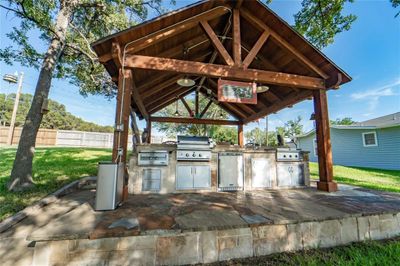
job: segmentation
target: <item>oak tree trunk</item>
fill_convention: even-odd
[[[35,150],[36,136],[42,120],[42,104],[48,97],[54,69],[58,61],[63,48],[63,44],[65,40],[67,30],[72,14],[72,5],[67,5],[63,4],[60,9],[56,19],[55,32],[57,36],[53,38],[45,55],[40,72],[31,106],[25,120],[11,174],[10,180],[8,184],[8,189],[14,191],[21,190],[25,188],[33,186],[32,169],[32,162]]]

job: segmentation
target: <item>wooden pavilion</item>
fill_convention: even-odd
[[[95,42],[92,47],[118,87],[116,122],[116,128],[114,140],[113,160],[126,162],[129,115],[132,109],[140,119],[146,119],[149,134],[151,134],[151,122],[234,125],[238,127],[238,144],[243,146],[243,125],[307,99],[314,99],[320,179],[317,188],[324,191],[334,191],[338,188],[333,181],[332,160],[326,92],[330,89],[337,89],[340,85],[350,81],[350,77],[267,7],[259,1],[227,0],[215,0],[213,1],[202,1],[143,23]],[[246,81],[269,86],[269,91],[257,95],[257,104],[234,103],[217,101],[218,87],[216,81],[221,78],[237,81]],[[190,117],[156,117],[156,113],[176,101],[181,101],[188,110]],[[232,116],[233,120],[216,120],[202,118],[213,101]],[[180,78],[189,76],[197,81],[194,87],[181,87],[175,82]],[[192,93],[196,94],[195,110],[191,111],[184,97]],[[211,98],[205,110],[199,110],[199,93]]]

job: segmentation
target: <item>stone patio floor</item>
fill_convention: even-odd
[[[77,191],[65,196],[18,223],[8,230],[0,234],[0,239],[22,239],[30,241],[41,241],[71,239],[91,239],[155,234],[160,235],[194,231],[219,230],[269,224],[283,224],[334,219],[400,212],[400,194],[375,191],[340,184],[338,193],[327,193],[318,191],[313,187],[301,189],[279,190],[267,190],[247,192],[230,192],[218,193],[214,192],[199,194],[174,194],[160,195],[156,194],[142,195],[130,195],[127,201],[117,209],[113,211],[97,212],[93,210],[95,190],[91,189]]]

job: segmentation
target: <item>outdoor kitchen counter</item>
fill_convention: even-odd
[[[211,159],[209,162],[205,161],[177,161],[176,156],[177,145],[173,144],[139,144],[130,158],[129,165],[129,194],[168,193],[182,193],[218,191],[218,178],[219,172],[218,165],[218,156],[223,153],[235,153],[243,155],[243,190],[247,191],[251,190],[288,188],[309,186],[309,169],[308,152],[300,151],[301,157],[299,160],[290,162],[277,161],[277,148],[262,147],[257,149],[249,148],[242,148],[236,145],[216,145],[211,151]],[[187,187],[181,188],[177,176],[177,165],[182,169],[189,168],[188,175],[197,171],[193,168],[204,169],[209,169],[209,180],[206,185],[191,188]],[[168,165],[164,166],[153,165],[147,166],[138,166],[138,154],[143,151],[168,151]],[[300,175],[299,183],[290,181],[292,175]],[[269,182],[262,182],[267,178]]]

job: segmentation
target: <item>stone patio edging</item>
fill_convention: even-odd
[[[84,239],[36,242],[33,258],[32,265],[53,265],[57,264],[82,265],[116,264],[121,265],[180,265],[185,264],[208,263],[238,258],[268,255],[274,253],[314,248],[320,248],[330,247],[368,240],[377,240],[395,237],[400,235],[400,213],[395,214],[383,214],[327,220],[316,222],[302,222],[295,224],[273,224],[233,229],[179,233],[172,235],[153,235],[106,238],[92,240]]]
[[[89,183],[96,181],[97,177],[93,176],[88,176],[72,182],[66,185],[54,192],[45,197],[34,204],[25,208],[14,215],[3,220],[0,224],[0,233],[4,232],[30,215],[34,215],[38,210],[54,202],[59,198],[75,191],[79,189]]]

